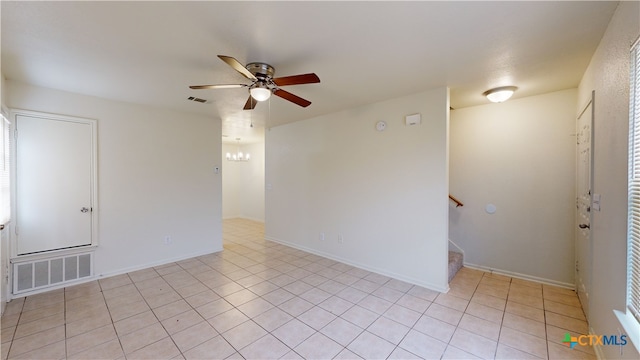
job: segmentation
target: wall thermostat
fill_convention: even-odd
[[[376,129],[379,131],[383,131],[385,130],[387,125],[385,121],[378,121],[376,124]]]
[[[405,125],[410,126],[416,125],[420,125],[421,123],[421,116],[422,115],[419,113],[414,114],[405,116]]]

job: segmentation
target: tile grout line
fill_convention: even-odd
[[[20,308],[20,310],[13,334],[12,335],[11,340],[9,343],[9,350],[7,351],[7,355],[6,359],[10,359],[11,350],[13,346],[14,341],[16,340],[15,337],[17,333],[18,329],[18,325],[20,324],[20,320],[22,317],[23,312],[26,301],[26,297],[25,297]],[[66,349],[66,344],[65,346],[65,351]],[[6,312],[6,307],[5,310]]]

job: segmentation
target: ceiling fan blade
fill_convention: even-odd
[[[245,77],[251,80],[257,80],[257,78],[239,62],[239,61],[232,57],[222,55],[218,55],[218,57]]]
[[[278,86],[296,85],[300,84],[319,83],[320,81],[319,77],[314,73],[309,73],[307,74],[295,75],[291,76],[281,77],[273,79],[273,82]]]
[[[275,95],[292,102],[300,106],[305,107],[310,106],[311,102],[284,90],[280,89],[276,89],[274,92],[274,96]]]
[[[235,88],[239,88],[248,86],[249,85],[241,84],[219,84],[217,85],[197,85],[189,86],[189,88],[194,89],[222,89]]]
[[[243,109],[244,110],[253,110],[257,104],[258,101],[257,101],[250,96],[249,97]]]

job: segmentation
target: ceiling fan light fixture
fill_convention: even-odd
[[[272,93],[270,89],[264,84],[260,83],[253,87],[251,87],[249,91],[251,96],[252,97],[257,101],[265,101],[269,99]]]
[[[504,87],[499,87],[488,90],[482,94],[487,97],[488,100],[492,102],[497,103],[503,102],[509,99],[518,88],[515,86],[502,86]]]

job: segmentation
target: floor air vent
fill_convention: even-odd
[[[14,277],[13,286],[13,293],[17,294],[63,284],[87,277],[93,276],[92,253],[82,253],[62,257],[36,260],[28,262],[13,263],[13,273]]]

